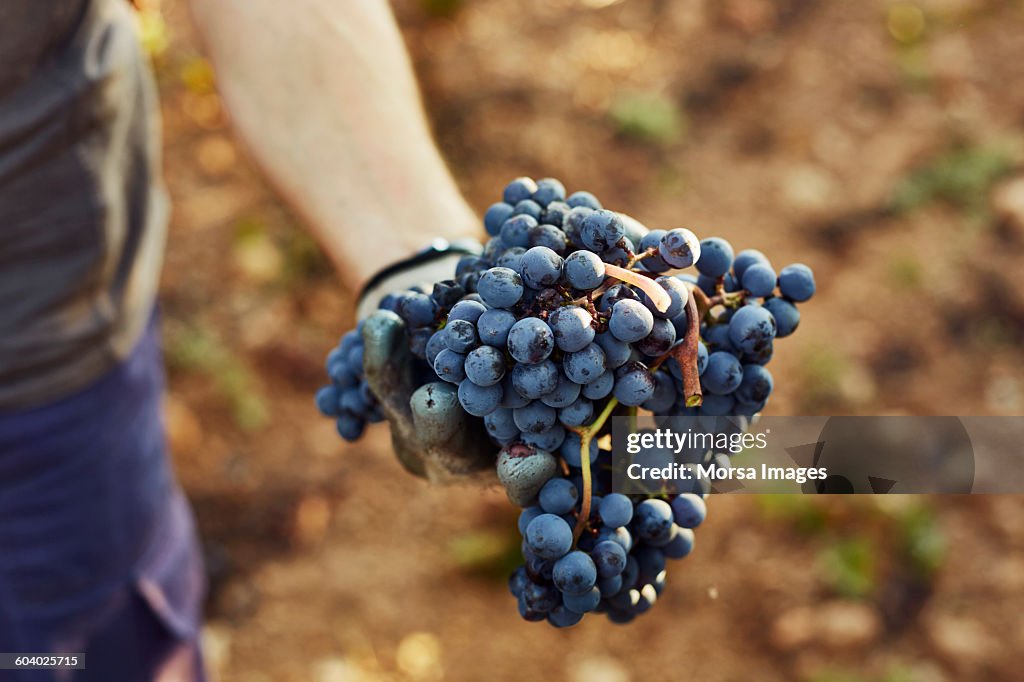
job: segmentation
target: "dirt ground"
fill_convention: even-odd
[[[390,454],[385,426],[374,427],[359,444],[345,446],[311,404],[326,352],[352,323],[352,293],[339,287],[322,253],[263,184],[233,140],[182,2],[165,0],[143,15],[164,102],[167,177],[175,208],[161,294],[169,372],[168,421],[178,472],[195,507],[208,552],[212,584],[205,637],[211,673],[219,680],[558,680],[604,682],[656,679],[924,682],[1019,679],[1024,642],[1024,501],[1020,497],[828,499],[715,497],[694,554],[669,570],[668,587],[652,611],[625,628],[594,617],[568,632],[520,621],[503,580],[518,547],[514,511],[498,490],[431,487],[406,475]],[[779,343],[772,367],[778,387],[767,414],[1021,414],[1024,405],[1024,86],[1024,3],[993,0],[840,3],[808,0],[401,0],[396,8],[438,140],[470,202],[482,211],[511,177],[554,175],[653,226],[684,226],[767,252],[777,265],[800,260],[815,268],[819,289],[795,336]]]

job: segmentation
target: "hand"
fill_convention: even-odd
[[[401,462],[410,472],[439,483],[474,475],[493,474],[498,448],[489,438],[480,419],[473,418],[463,410],[458,400],[456,387],[449,383],[438,381],[415,387],[412,368],[413,358],[409,351],[404,322],[394,312],[378,310],[365,319],[363,328],[365,376],[389,423],[395,452]]]

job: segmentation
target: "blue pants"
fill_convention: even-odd
[[[48,406],[17,412],[0,412],[0,653],[86,652],[86,670],[70,673],[0,671],[0,682],[71,681],[203,680],[198,640],[205,580],[192,515],[168,462],[161,411],[164,380],[156,319],[124,362],[85,390]]]

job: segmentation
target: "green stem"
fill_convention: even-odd
[[[589,452],[591,442],[611,415],[618,403],[617,399],[612,397],[597,418],[591,424],[576,431],[580,437],[580,452],[583,489],[583,496],[580,513],[575,526],[573,536],[573,546],[575,547],[589,521],[592,498],[592,476]]]

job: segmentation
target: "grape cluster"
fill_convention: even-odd
[[[704,489],[637,500],[611,491],[611,452],[597,443],[610,429],[609,417],[643,409],[659,415],[752,415],[762,410],[775,384],[765,366],[772,357],[774,338],[790,335],[800,322],[796,305],[814,295],[814,276],[804,264],[787,266],[777,275],[765,255],[751,249],[734,256],[731,245],[720,237],[700,241],[689,229],[653,230],[604,207],[590,192],[567,193],[558,180],[518,178],[505,187],[501,201],[487,208],[483,224],[490,238],[478,253],[461,259],[451,280],[388,295],[380,304],[403,319],[422,383],[439,379],[456,385],[460,407],[481,420],[499,448],[496,471],[512,502],[523,508],[519,521],[525,562],[510,578],[510,588],[526,621],[545,620],[557,627],[572,626],[588,612],[604,612],[613,622],[628,622],[651,607],[664,585],[666,560],[683,558],[693,549],[694,529],[705,517]],[[359,436],[365,422],[379,418],[379,407],[361,380],[361,345],[349,333],[327,361],[332,383],[316,396],[322,412],[338,418],[338,432],[349,441]],[[669,273],[696,265],[697,275]]]
[[[320,388],[315,396],[316,405],[323,415],[335,418],[339,434],[346,440],[355,441],[361,437],[367,423],[375,423],[384,419],[378,402],[370,390],[363,373],[363,354],[362,323],[357,328],[344,334],[338,346],[329,352],[326,363],[327,372],[332,384]]]

